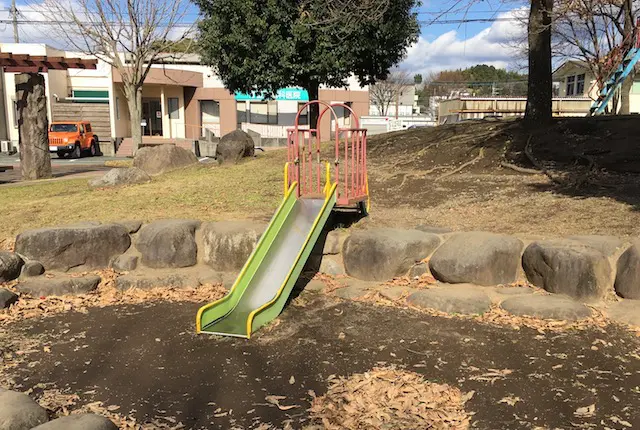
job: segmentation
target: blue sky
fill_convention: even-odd
[[[483,63],[516,70],[521,68],[523,63],[522,49],[517,47],[517,40],[522,41],[525,33],[522,23],[517,21],[503,21],[483,23],[444,24],[432,21],[453,20],[527,17],[526,0],[473,0],[471,7],[466,7],[470,0],[423,0],[423,5],[418,8],[419,18],[423,24],[419,41],[409,49],[406,59],[399,67],[412,73],[422,73],[426,75],[439,70],[461,68]],[[50,32],[43,25],[20,24],[21,41],[29,43],[48,43],[54,46],[58,45],[51,38]],[[23,11],[23,19],[34,19],[29,13],[29,7],[41,4],[43,0],[18,0],[18,9]],[[13,32],[10,24],[0,24],[0,42],[13,42]],[[10,0],[0,0],[0,17],[7,20]],[[186,20],[194,20],[197,16],[197,7],[193,6],[187,13]],[[450,9],[449,13],[442,12]]]
[[[410,48],[406,60],[399,66],[403,69],[416,73],[426,74],[445,69],[463,68],[477,64],[484,63],[516,70],[522,67],[522,45],[525,29],[521,21],[504,21],[479,23],[475,22],[468,23],[442,24],[438,22],[432,23],[434,19],[443,20],[486,19],[497,18],[525,18],[527,14],[526,2],[515,0],[506,0],[502,1],[492,0],[477,1],[470,7],[465,7],[466,1],[445,0],[443,1],[425,1],[418,11],[422,26],[420,38],[417,44]],[[451,8],[453,10],[446,14],[441,13]]]

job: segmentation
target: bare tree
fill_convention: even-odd
[[[634,41],[633,37],[636,30],[633,15],[633,0],[561,0],[555,17],[554,36],[556,43],[554,49],[556,56],[562,58],[577,59],[583,62],[594,76],[598,91],[601,90],[606,80],[620,64],[626,51]],[[633,80],[631,76],[623,84],[620,92],[621,112],[629,112],[629,98],[628,94]],[[614,111],[617,111],[618,96],[614,100]]]
[[[402,92],[409,86],[413,86],[413,78],[409,73],[402,71],[396,71],[391,73],[389,77],[384,81],[380,81],[370,87],[369,91],[372,104],[376,106],[380,115],[385,116],[388,114],[390,106],[395,102],[396,104],[396,114],[398,108],[397,103]]]
[[[141,120],[142,96],[142,87],[152,65],[160,59],[162,54],[189,36],[190,28],[184,28],[184,18],[189,6],[189,0],[75,0],[45,0],[42,13],[46,19],[55,24],[59,36],[75,49],[85,54],[94,56],[112,66],[121,76],[130,114],[132,138],[135,152],[142,142]]]
[[[528,24],[528,31],[529,53],[528,57],[529,73],[526,110],[524,118],[527,123],[532,124],[548,122],[552,120],[552,98],[553,94],[552,75],[551,31],[553,7],[553,0],[532,0]]]

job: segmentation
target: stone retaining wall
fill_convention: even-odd
[[[505,235],[482,232],[452,232],[439,228],[420,226],[412,230],[388,228],[361,230],[334,230],[323,236],[307,266],[334,276],[345,275],[364,281],[382,282],[406,275],[414,277],[429,273],[439,281],[448,284],[469,284],[492,286],[525,280],[551,293],[562,294],[581,301],[596,301],[615,294],[626,299],[640,300],[640,240],[626,244],[618,238],[606,236],[577,236],[561,239],[532,241]],[[206,222],[191,220],[161,220],[145,224],[137,220],[106,224],[87,222],[67,226],[26,231],[17,236],[15,253],[0,253],[0,282],[31,275],[41,275],[43,270],[78,272],[111,267],[120,272],[133,272],[122,280],[122,286],[160,286],[164,283],[180,286],[192,282],[219,281],[228,286],[250,255],[266,225],[252,221]],[[34,280],[21,282],[30,291],[43,292],[40,285],[29,285]],[[75,283],[74,288],[86,291]]]

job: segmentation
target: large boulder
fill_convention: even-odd
[[[30,277],[42,275],[45,271],[44,266],[39,261],[27,260],[21,270],[21,277]]]
[[[238,129],[223,136],[217,146],[216,155],[220,163],[236,163],[245,157],[252,157],[255,152],[255,145],[251,136],[242,130]]]
[[[612,270],[607,257],[594,248],[572,240],[551,240],[534,242],[527,247],[522,258],[522,264],[528,280],[534,285],[552,293],[564,294],[579,300],[589,300],[602,298],[612,283],[611,274]]]
[[[81,266],[88,269],[107,268],[112,258],[123,253],[129,248],[131,241],[127,229],[120,225],[114,224],[106,224],[94,226],[73,226],[32,230],[19,234],[16,239],[15,251],[29,259],[40,261],[47,270],[56,269],[66,270]]]
[[[502,302],[500,306],[505,310],[514,315],[521,316],[527,316],[546,319],[563,320],[568,320],[573,321],[585,318],[591,316],[591,310],[583,304],[575,301],[563,296],[545,295],[529,295],[510,298]]]
[[[183,148],[170,144],[165,144],[152,147],[144,147],[138,150],[134,157],[133,166],[138,168],[150,175],[155,175],[181,168],[198,163],[198,160],[194,153]]]
[[[14,253],[5,251],[0,251],[0,283],[10,281],[15,279],[19,277],[24,262],[20,256]]]
[[[491,300],[482,287],[472,286],[449,286],[445,287],[432,288],[415,292],[408,297],[407,301],[411,304],[419,308],[432,309],[447,313],[470,314],[482,314],[488,311],[491,305]]]
[[[225,221],[221,222],[212,222],[203,224],[202,228],[203,244],[203,261],[215,270],[233,272],[241,270],[250,255],[255,247],[266,227],[264,224],[251,221]]]
[[[4,288],[0,288],[0,309],[4,309],[9,307],[17,302],[19,298],[16,294],[9,290]]]
[[[195,232],[201,221],[189,220],[162,220],[153,222],[143,227],[138,234],[138,238],[135,246],[142,255],[142,263],[148,267],[157,268],[174,268],[194,266],[197,262],[197,247],[195,239]]]
[[[470,283],[480,285],[494,285],[515,282],[523,244],[519,239],[509,236],[483,232],[466,232],[455,234],[436,250],[430,261],[430,270],[435,278],[445,283]]]
[[[51,296],[85,294],[95,290],[98,286],[101,280],[100,276],[94,275],[88,275],[81,277],[62,277],[50,278],[42,277],[25,279],[16,284],[14,288],[21,293],[26,293],[36,297],[44,297]]]
[[[101,177],[89,180],[88,185],[92,188],[111,187],[123,185],[144,183],[151,181],[151,177],[144,171],[136,167],[132,167],[130,168],[114,168]]]
[[[343,256],[346,272],[351,276],[359,279],[371,281],[384,281],[405,275],[414,264],[429,256],[440,243],[440,238],[435,235],[415,230],[407,230],[388,228],[357,231],[353,232],[346,240],[343,247]]]
[[[118,427],[111,421],[107,418],[99,415],[91,414],[78,414],[61,417],[38,426],[31,430],[118,430]]]
[[[640,300],[640,239],[633,242],[631,247],[624,252],[620,257],[617,263],[616,277],[614,286],[617,294],[623,298]]]
[[[0,388],[0,430],[25,430],[33,428],[48,421],[48,415],[45,409],[40,406],[33,400],[25,394]]]
[[[579,235],[577,236],[570,236],[568,239],[576,241],[596,249],[606,256],[609,257],[613,255],[619,249],[623,247],[623,241],[614,236],[592,235]]]

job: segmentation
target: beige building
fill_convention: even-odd
[[[163,63],[153,65],[143,87],[142,118],[143,143],[156,143],[171,142],[190,148],[194,140],[207,135],[221,136],[238,128],[255,131],[265,138],[285,138],[287,129],[293,126],[297,112],[308,100],[308,92],[299,88],[286,88],[280,91],[274,100],[266,101],[261,96],[230,93],[209,67],[202,65],[197,55],[185,55],[177,59],[166,58]],[[128,156],[132,153],[131,121],[120,74],[108,64],[98,60],[97,70],[44,70],[49,121],[89,120],[103,145],[105,153],[117,151],[117,155]],[[4,101],[4,115],[0,115],[0,140],[12,142],[17,148],[18,136],[15,91],[15,73],[4,72],[0,81],[0,100]],[[320,99],[328,103],[346,103],[361,117],[369,113],[369,96],[367,88],[361,88],[355,79],[351,79],[347,88],[320,88]],[[75,52],[66,52],[41,44],[0,44],[0,51],[21,54],[89,58]],[[326,116],[319,128],[327,136],[336,120]],[[336,109],[339,124],[350,124],[350,118],[345,109]],[[299,124],[307,126],[308,118],[303,116]],[[107,147],[112,143],[113,151]]]

